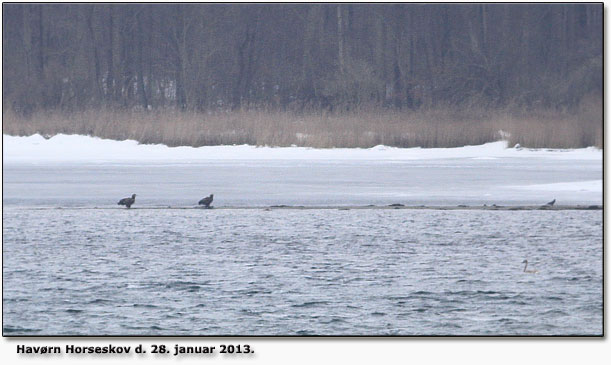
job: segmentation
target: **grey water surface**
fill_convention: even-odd
[[[5,166],[3,212],[3,335],[32,335],[602,335],[602,211],[518,211],[331,209],[312,210],[250,209],[141,209],[166,205],[189,206],[212,191],[217,208],[231,205],[248,207],[273,204],[340,205],[403,203],[523,203],[536,204],[557,198],[559,203],[602,204],[602,200],[588,192],[550,196],[502,188],[509,176],[523,184],[600,179],[596,166],[582,167],[550,163],[520,169],[516,160],[491,170],[490,161],[459,162],[471,167],[466,170],[455,168],[457,161],[447,161],[425,168],[424,164],[331,164],[270,164],[146,165],[101,165]],[[115,201],[132,193],[139,193],[134,210],[118,207]],[[539,274],[523,273],[524,258]]]

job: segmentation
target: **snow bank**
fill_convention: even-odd
[[[42,162],[69,162],[92,163],[137,161],[142,162],[179,162],[184,163],[208,160],[374,160],[390,161],[438,159],[452,158],[491,159],[511,157],[532,157],[583,160],[602,160],[602,151],[593,147],[570,150],[554,150],[515,148],[507,148],[507,143],[502,141],[476,146],[468,146],[456,148],[399,148],[383,146],[376,146],[368,149],[356,148],[317,149],[304,147],[258,147],[246,145],[232,146],[180,147],[168,147],[164,145],[143,145],[133,140],[117,141],[77,135],[56,135],[48,140],[37,134],[32,136],[22,137],[3,135],[3,154],[5,163]]]

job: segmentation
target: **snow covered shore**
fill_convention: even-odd
[[[5,163],[49,162],[70,163],[114,163],[139,161],[144,162],[193,162],[211,160],[341,160],[371,160],[390,161],[458,158],[483,159],[493,159],[511,157],[532,157],[574,160],[602,160],[602,150],[592,147],[580,149],[566,150],[507,148],[507,142],[499,141],[477,146],[469,146],[454,148],[401,148],[382,146],[376,146],[368,149],[352,148],[317,149],[305,147],[259,147],[246,145],[232,146],[179,147],[168,147],[164,145],[143,145],[133,140],[118,141],[78,135],[66,135],[60,134],[47,139],[37,134],[31,136],[23,137],[3,135],[3,158]]]

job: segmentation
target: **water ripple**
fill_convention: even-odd
[[[602,333],[602,211],[459,211],[271,210],[139,210],[23,210],[7,208],[3,213],[4,255],[3,330],[5,335],[366,335],[566,335],[571,334],[594,335]],[[540,273],[536,275],[524,274],[521,262],[525,259]],[[131,224],[124,224],[128,213]]]

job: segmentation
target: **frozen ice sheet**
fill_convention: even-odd
[[[81,136],[58,136],[48,139],[37,135],[28,137],[4,136],[4,204],[39,206],[114,206],[120,198],[137,193],[136,206],[170,205],[175,206],[195,205],[202,197],[215,193],[215,206],[300,205],[356,205],[401,203],[406,205],[497,204],[542,204],[556,198],[559,205],[584,204],[602,204],[602,151],[592,148],[577,150],[521,150],[505,148],[505,142],[490,143],[486,145],[436,149],[404,149],[379,146],[369,149],[333,149],[321,150],[295,147],[275,148],[244,146],[188,147],[170,148],[159,145],[139,145],[134,141],[113,141]]]

